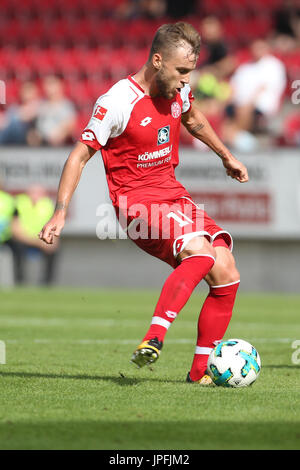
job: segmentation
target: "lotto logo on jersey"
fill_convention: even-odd
[[[177,315],[177,313],[169,310],[165,311],[165,314],[170,318],[175,319]]]
[[[82,133],[82,139],[86,141],[91,141],[95,140],[95,136],[94,136],[93,132],[89,131],[86,131]]]
[[[140,122],[140,126],[143,126],[144,127],[151,123],[152,119],[151,117],[146,117]]]
[[[164,127],[158,130],[158,134],[157,145],[161,145],[166,143],[169,142],[170,136],[170,127],[169,125]]]
[[[102,121],[104,117],[107,112],[107,109],[103,108],[102,106],[98,105],[95,110],[93,117],[101,121]]]

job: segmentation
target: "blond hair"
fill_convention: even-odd
[[[177,47],[184,46],[186,43],[190,45],[192,49],[192,53],[198,56],[200,51],[201,41],[200,35],[197,31],[191,24],[184,22],[179,22],[172,24],[165,24],[160,27],[157,31],[154,37],[151,47],[149,56],[149,60],[152,58],[153,54],[162,52],[168,54],[172,48]]]

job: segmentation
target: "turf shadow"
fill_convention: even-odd
[[[0,422],[0,435],[1,449],[21,449],[44,450],[89,449],[93,450],[100,449],[135,449],[172,449],[171,453],[176,449],[212,449],[293,449],[298,450],[300,442],[299,422],[264,422],[260,420],[256,423],[232,420],[220,421],[202,419],[201,413],[185,420],[172,421],[149,419],[139,414],[139,417],[133,414],[130,420],[110,419],[105,419],[104,412],[99,409],[99,415],[93,420],[73,420],[69,417],[64,421],[34,421],[20,422],[16,421]],[[155,434],[148,431],[155,426]],[[102,468],[108,468],[108,461],[106,465]],[[148,466],[153,469],[152,463]],[[202,455],[198,457],[202,459]]]
[[[27,372],[11,372],[1,371],[0,376],[18,377],[23,378],[38,378],[61,379],[83,380],[104,381],[109,381],[121,386],[132,386],[136,385],[140,383],[149,382],[174,383],[182,383],[182,380],[170,380],[153,377],[148,378],[144,377],[127,377],[121,373],[119,376],[112,376],[104,375],[106,376],[96,375],[86,375],[80,374],[76,375],[58,374],[43,373]]]

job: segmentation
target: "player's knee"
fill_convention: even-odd
[[[235,261],[233,256],[232,255],[224,262],[223,260],[221,263],[221,267],[224,277],[226,277],[227,283],[235,282],[236,281],[240,280],[240,274],[236,266]]]
[[[240,274],[236,266],[234,258],[230,252],[230,255],[225,257],[217,257],[216,261],[212,269],[208,274],[206,279],[210,285],[224,285],[239,281],[240,279]]]
[[[230,283],[235,282],[240,280],[240,274],[235,265],[234,265],[228,264],[230,265],[225,266],[224,273],[224,277],[226,277],[226,283]]]
[[[184,259],[186,257],[196,255],[209,255],[216,259],[216,251],[215,249],[205,237],[201,236],[197,236],[197,237],[192,238],[186,246],[179,255],[179,259]]]

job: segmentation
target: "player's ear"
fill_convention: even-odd
[[[158,53],[154,53],[152,57],[152,64],[153,66],[157,71],[160,70],[162,63],[162,56]]]

